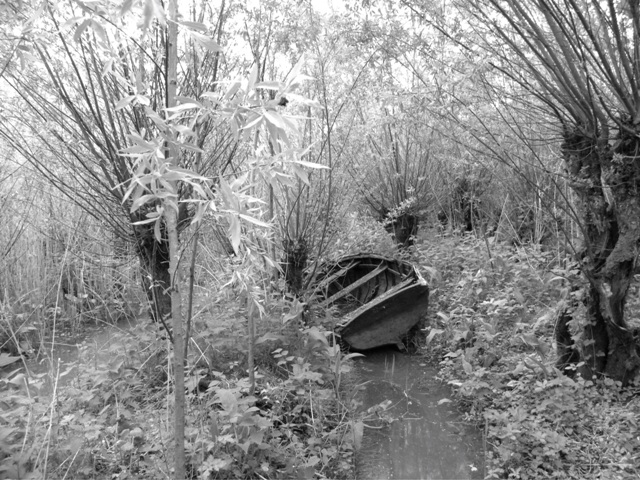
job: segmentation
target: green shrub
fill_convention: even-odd
[[[639,478],[640,430],[638,419],[640,408],[640,389],[634,387],[624,390],[609,380],[595,382],[566,378],[555,367],[554,326],[557,312],[576,279],[577,273],[570,263],[536,247],[515,247],[491,242],[488,249],[484,240],[470,236],[445,236],[432,237],[417,248],[421,263],[440,272],[432,281],[432,320],[429,330],[429,353],[442,361],[440,375],[453,386],[457,402],[469,420],[484,429],[486,442],[486,473],[488,478],[534,479],[541,478],[611,479]],[[635,316],[631,300],[629,314]]]

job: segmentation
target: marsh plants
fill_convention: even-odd
[[[579,374],[580,363],[563,372],[558,368],[556,343],[561,315],[571,315],[570,331],[575,349],[588,349],[592,343],[583,334],[585,321],[583,295],[588,286],[580,278],[577,266],[560,252],[537,245],[518,247],[491,240],[486,243],[476,237],[444,234],[418,247],[421,263],[435,268],[440,274],[432,291],[431,322],[428,328],[429,354],[441,367],[440,376],[453,387],[455,399],[469,421],[474,422],[484,431],[485,442],[486,478],[536,479],[541,478],[576,479],[631,479],[640,476],[640,426],[638,422],[640,407],[640,385],[633,383],[623,388],[621,383],[606,377],[585,378]],[[635,293],[627,305],[627,316],[635,319],[630,327],[638,332],[639,306],[636,281],[632,288]]]
[[[573,308],[570,328],[576,348],[589,348],[588,340],[581,336],[582,285],[577,268],[559,252],[539,246],[517,246],[471,235],[424,231],[408,252],[431,281],[432,297],[422,354],[440,367],[440,377],[452,386],[452,398],[468,422],[475,423],[485,436],[486,478],[638,478],[640,445],[638,385],[625,386],[606,378],[585,378],[570,370],[562,372],[556,366],[555,336],[558,314]],[[195,288],[193,332],[185,365],[187,478],[353,478],[354,453],[362,439],[365,412],[358,411],[358,377],[351,372],[350,356],[342,352],[326,331],[300,323],[302,304],[271,292],[263,312],[257,317],[254,354],[254,387],[248,374],[248,339],[246,303],[238,301],[233,289],[224,289],[212,299],[209,288]],[[161,329],[145,321],[127,331],[114,330],[108,343],[93,341],[80,347],[78,360],[62,364],[54,361],[47,373],[29,375],[15,370],[1,379],[0,477],[11,478],[173,478],[173,376],[170,345]],[[630,318],[638,318],[638,299],[628,302]],[[305,321],[311,325],[325,319],[306,315]],[[383,241],[373,248],[387,248]]]
[[[281,321],[288,311],[284,304],[270,310],[270,319],[260,323],[256,350],[255,391],[252,395],[246,368],[246,338],[238,334],[238,316],[243,310],[233,307],[230,296],[225,320],[209,324],[194,341],[185,365],[186,385],[185,435],[188,478],[352,478],[354,446],[363,432],[353,425],[353,395],[341,385],[350,369],[349,358],[318,329],[293,327]],[[155,326],[143,322],[129,330],[111,330],[108,344],[88,341],[79,347],[77,360],[64,363],[53,361],[49,372],[29,376],[18,370],[2,378],[0,445],[0,478],[172,478],[173,452],[172,400],[173,378],[169,343]],[[214,344],[203,342],[207,335],[215,335],[219,342]]]

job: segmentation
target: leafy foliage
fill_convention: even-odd
[[[437,313],[437,322],[431,326],[428,334],[430,354],[441,359],[441,374],[454,388],[459,405],[470,419],[483,428],[489,449],[486,453],[488,478],[632,478],[639,474],[634,460],[640,451],[639,428],[633,412],[638,408],[637,386],[622,390],[618,383],[610,380],[596,381],[567,378],[555,368],[554,333],[557,311],[562,309],[578,274],[576,267],[535,246],[513,247],[490,241],[490,251],[484,241],[471,236],[460,237],[445,235],[434,238],[418,247],[423,262],[437,269],[440,275],[432,293]]]
[[[23,374],[13,374],[3,380],[2,446],[0,464],[4,476],[15,478],[30,475],[58,478],[64,476],[102,478],[170,475],[171,439],[170,418],[163,414],[166,383],[170,373],[166,358],[166,343],[150,327],[138,326],[131,332],[111,333],[110,344],[96,355],[95,348],[88,344],[81,347],[81,358],[49,383],[44,373],[29,381]],[[354,434],[347,420],[351,407],[340,384],[349,370],[349,356],[343,355],[338,346],[330,346],[325,333],[312,329],[280,341],[281,347],[273,349],[273,340],[265,340],[271,358],[263,365],[277,367],[277,375],[259,365],[259,394],[250,396],[248,379],[242,370],[228,370],[233,358],[242,361],[237,352],[228,352],[204,370],[208,384],[204,386],[199,368],[187,380],[187,456],[193,478],[250,478],[260,475],[265,478],[308,477],[315,473],[326,478],[348,478],[352,476]],[[47,395],[53,395],[51,403],[43,402]]]
[[[393,257],[397,253],[397,248],[383,224],[369,215],[361,215],[353,212],[341,220],[338,226],[339,230],[344,233],[338,237],[330,246],[330,259],[336,260],[342,256],[364,252],[374,253]]]
[[[570,323],[573,347],[597,351],[587,315],[600,309],[602,325],[625,333],[623,351],[608,364],[637,366],[637,302],[625,302],[637,258],[637,134],[638,127],[637,2],[498,0],[368,2],[325,13],[307,2],[261,2],[257,5],[178,6],[176,1],[128,0],[123,2],[60,0],[34,3],[0,1],[0,79],[5,89],[2,117],[1,213],[0,366],[12,368],[43,339],[85,318],[114,320],[137,310],[134,281],[152,298],[172,296],[174,327],[163,333],[152,325],[114,336],[115,343],[100,353],[87,346],[72,370],[51,362],[48,375],[3,372],[0,421],[0,476],[128,478],[184,476],[210,478],[352,478],[353,450],[362,442],[363,423],[354,419],[349,359],[327,333],[301,324],[314,313],[333,324],[331,314],[305,306],[305,265],[363,252],[411,257],[433,284],[434,316],[426,336],[428,352],[440,365],[467,417],[485,428],[489,477],[623,478],[638,476],[637,385],[565,377],[555,368],[553,344],[557,311],[578,304]],[[192,276],[200,294],[185,323],[191,336],[186,363],[165,337],[181,338],[184,256],[190,237],[206,253],[193,256]],[[419,221],[428,224],[441,212],[451,225],[484,237],[422,234],[422,243],[399,254],[385,227],[410,246]],[[113,236],[136,241],[144,272],[136,277],[129,254],[108,243]],[[576,261],[605,301],[585,308],[580,300],[597,297],[577,285]],[[201,226],[205,232],[229,232],[223,252],[197,235]],[[186,421],[187,463],[171,445],[183,435],[171,416]],[[285,277],[296,298],[286,294],[277,256],[284,249]],[[387,224],[355,210],[368,203]],[[595,367],[606,360],[608,344],[592,359]],[[586,241],[586,255],[565,258],[580,251],[576,240]],[[39,185],[45,179],[65,200]],[[612,297],[605,282],[617,280]],[[561,154],[569,169],[559,168]]]

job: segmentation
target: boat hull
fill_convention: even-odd
[[[324,269],[316,286],[316,291],[323,292],[318,303],[320,307],[335,306],[343,319],[335,328],[347,345],[356,350],[365,350],[391,344],[402,345],[402,340],[411,329],[425,316],[429,299],[429,286],[414,266],[404,261],[371,254],[363,254],[344,257]]]
[[[370,302],[347,315],[344,321],[338,326],[337,331],[343,340],[352,348],[358,350],[366,350],[387,345],[396,345],[401,346],[403,338],[411,328],[417,325],[426,312],[429,299],[429,289],[427,283],[423,280],[413,283],[403,282]]]

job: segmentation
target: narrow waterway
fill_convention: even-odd
[[[356,456],[357,480],[484,479],[484,461],[482,435],[479,430],[462,422],[460,415],[446,399],[452,394],[449,387],[436,379],[437,370],[426,364],[418,357],[411,357],[390,348],[366,352],[366,357],[356,359],[358,372],[358,382],[364,384],[359,394],[363,411],[368,411],[362,444]],[[53,371],[58,378],[58,386],[66,384],[76,377],[77,363],[81,349],[90,348],[95,354],[91,360],[98,362],[108,362],[114,348],[118,348],[115,332],[132,329],[131,323],[86,330],[80,338],[65,338],[62,334],[55,343],[53,360],[50,353],[38,362],[28,362],[29,370],[45,381],[41,392],[52,391],[51,375],[38,375]]]
[[[449,388],[436,378],[437,370],[423,363],[418,357],[412,357],[396,351],[384,349],[368,352],[363,359],[358,359],[359,380],[366,383],[361,393],[364,411],[374,407],[370,414],[370,427],[365,426],[362,446],[357,455],[357,478],[361,480],[476,479],[484,478],[484,461],[482,435],[476,428],[462,423],[459,414],[446,400],[451,393]],[[395,418],[389,425],[375,420],[376,416]]]

